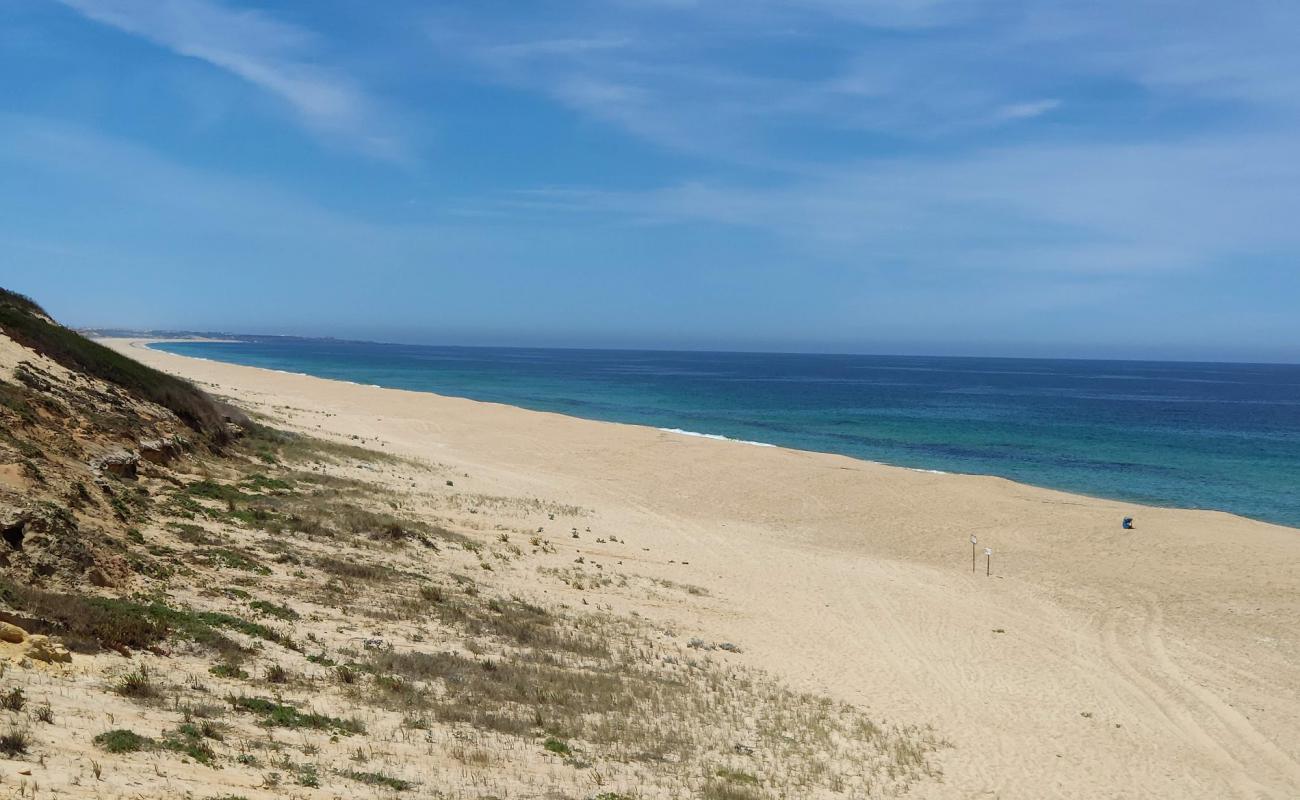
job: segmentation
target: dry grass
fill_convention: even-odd
[[[379,677],[370,689],[372,699],[401,685],[406,708],[429,707],[436,721],[523,739],[546,738],[541,747],[569,759],[640,763],[667,770],[670,764],[703,771],[707,763],[736,758],[739,744],[750,771],[722,767],[704,790],[718,797],[766,797],[759,785],[786,791],[831,783],[900,790],[914,780],[938,775],[931,756],[942,744],[925,730],[884,728],[850,706],[788,691],[763,676],[705,661],[690,661],[646,644],[649,637],[628,622],[590,614],[578,623],[527,604],[468,596],[449,601],[441,591],[434,606],[445,624],[497,639],[496,655],[387,650],[371,654],[365,668]],[[834,763],[856,763],[859,778],[837,776]]]
[[[11,725],[0,734],[0,752],[10,759],[26,754],[34,743],[29,730]]]
[[[455,510],[473,513],[485,513],[492,512],[512,516],[527,516],[541,514],[546,514],[552,518],[559,517],[581,518],[592,514],[591,510],[580,506],[535,498],[490,495],[473,493],[453,494],[448,500],[449,505]]]
[[[761,673],[735,666],[736,646],[695,648],[636,620],[593,611],[548,607],[498,590],[492,569],[553,575],[568,585],[559,591],[628,588],[628,575],[584,565],[519,564],[555,551],[536,535],[530,556],[511,541],[518,527],[467,537],[401,508],[392,492],[343,475],[294,469],[289,464],[325,461],[343,471],[370,453],[348,445],[321,445],[260,427],[235,457],[205,464],[201,477],[170,484],[136,545],[178,563],[164,584],[172,595],[121,599],[0,583],[0,596],[29,630],[59,634],[85,652],[155,650],[189,643],[185,656],[198,661],[188,674],[157,674],[145,667],[108,672],[121,723],[86,735],[113,759],[176,757],[215,767],[214,777],[255,774],[268,792],[319,787],[340,796],[377,790],[420,794],[454,776],[476,796],[517,794],[520,786],[550,774],[556,795],[621,800],[644,796],[753,800],[821,795],[892,796],[938,774],[934,754],[943,744],[927,730],[887,727],[848,705],[790,691]],[[587,509],[529,498],[449,494],[447,504],[474,514],[582,516]],[[705,588],[658,579],[657,586],[695,598],[708,595]],[[459,772],[424,772],[431,757],[454,760]],[[18,712],[27,700],[16,688],[0,704]],[[129,729],[147,712],[154,724],[148,737]],[[300,643],[275,626],[296,627],[309,637]],[[26,729],[14,729],[14,747],[31,745]]]

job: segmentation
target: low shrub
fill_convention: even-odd
[[[8,692],[0,696],[0,708],[14,712],[20,712],[26,706],[26,698],[22,688],[14,687]]]
[[[569,756],[572,752],[571,748],[565,741],[552,737],[548,737],[543,744],[543,748],[548,751],[563,756]]]
[[[320,730],[333,730],[342,734],[364,733],[366,727],[360,721],[353,719],[343,719],[311,712],[303,712],[290,705],[281,704],[266,698],[243,696],[230,696],[228,700],[236,710],[263,715],[262,723],[270,727],[305,728]]]
[[[26,754],[33,742],[29,732],[25,729],[10,726],[7,730],[0,734],[0,752],[11,758],[20,755]]]
[[[339,775],[367,785],[380,786],[398,791],[404,791],[414,788],[416,783],[402,779],[375,772],[368,772],[349,769],[350,770],[339,771]]]
[[[92,740],[94,744],[107,752],[116,754],[134,752],[150,749],[155,745],[153,740],[126,729],[115,729],[96,735]]]
[[[137,669],[122,676],[113,686],[113,691],[122,696],[134,699],[152,699],[160,696],[160,690],[153,681],[151,674],[146,665],[141,665]]]
[[[249,607],[270,616],[287,621],[292,621],[300,618],[299,614],[292,609],[285,606],[266,601],[258,600],[249,603]]]

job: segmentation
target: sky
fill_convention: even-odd
[[[1284,0],[540,0],[237,2],[233,0],[3,0],[0,4],[0,284],[32,295],[66,324],[331,336],[415,343],[1300,361],[1300,3]]]

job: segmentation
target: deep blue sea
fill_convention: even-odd
[[[1268,365],[1025,359],[436,347],[315,340],[252,339],[233,343],[178,342],[154,345],[168,352],[380,386],[435,392],[600,420],[633,423],[852,456],[913,468],[996,475],[1035,485],[1159,505],[1222,510],[1300,528],[1300,365]]]

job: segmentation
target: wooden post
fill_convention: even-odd
[[[970,535],[970,541],[972,545],[972,573],[974,574],[976,570],[976,549],[977,539],[976,535]]]
[[[991,575],[991,560],[992,548],[985,548],[986,562],[986,577]]]

